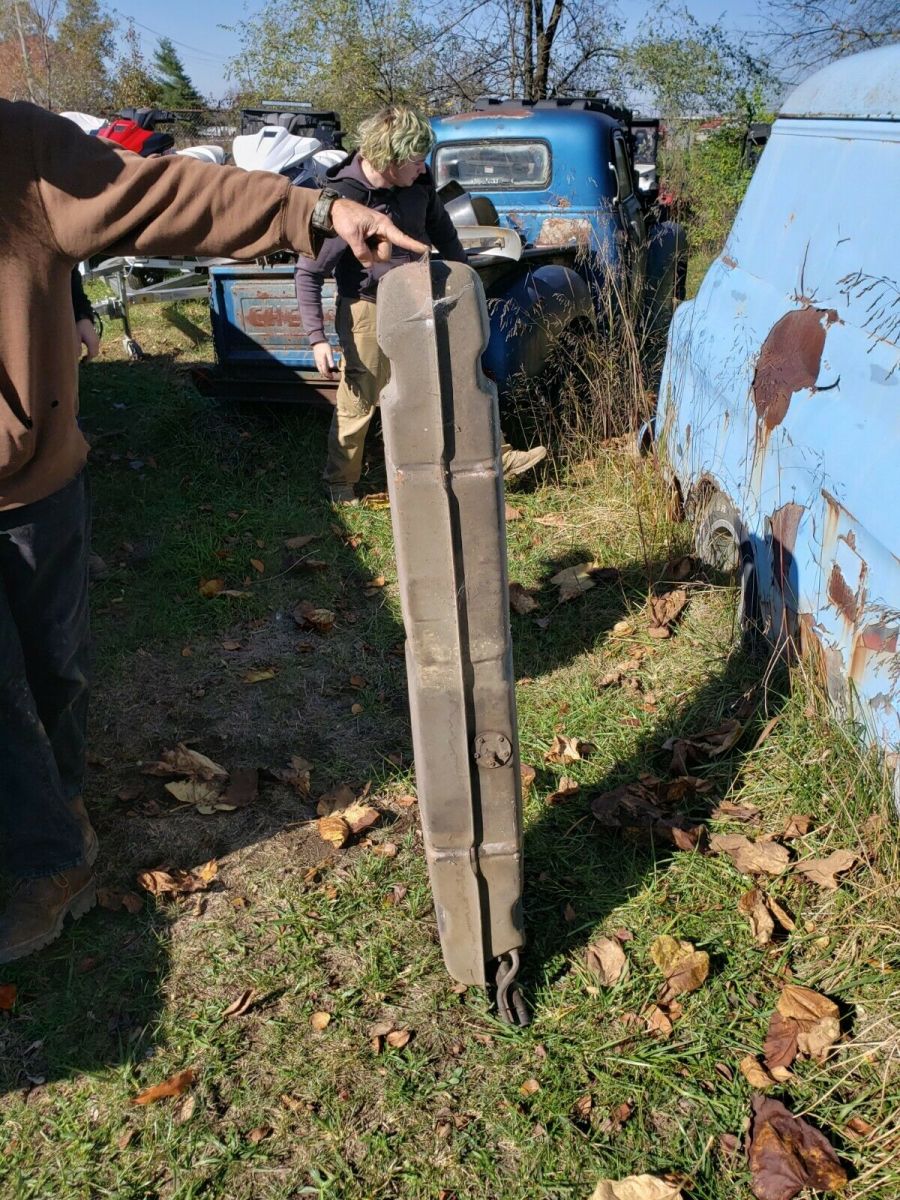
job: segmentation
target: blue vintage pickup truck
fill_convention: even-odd
[[[642,319],[647,328],[665,332],[676,300],[683,296],[686,261],[685,239],[677,224],[658,218],[654,186],[634,169],[633,146],[647,144],[630,112],[599,99],[559,99],[537,102],[484,100],[470,112],[434,120],[436,143],[430,162],[438,185],[485,287],[491,319],[491,334],[483,365],[503,396],[513,380],[537,378],[545,370],[553,340],[563,332],[591,328],[599,318],[599,295],[611,272],[623,272],[631,293],[642,298]],[[319,379],[299,317],[291,265],[232,265],[210,269],[211,315],[217,365],[195,372],[195,381],[205,393],[249,399],[329,400],[334,387]],[[334,284],[323,295],[327,323],[334,318]]]

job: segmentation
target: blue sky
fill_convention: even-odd
[[[151,58],[160,36],[167,36],[175,43],[187,71],[201,93],[221,97],[227,86],[225,72],[228,59],[239,52],[240,46],[237,34],[220,27],[224,25],[238,25],[263,6],[251,0],[157,0],[150,6],[143,0],[115,0],[107,6],[120,18],[123,27],[128,17],[135,20],[146,57]],[[724,25],[738,32],[752,31],[756,23],[759,0],[732,0],[727,5],[718,0],[686,0],[685,6],[700,20],[709,21],[721,18]],[[631,30],[635,31],[651,20],[659,5],[649,0],[620,0],[618,8]]]

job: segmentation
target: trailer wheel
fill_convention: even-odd
[[[741,627],[744,649],[748,652],[755,652],[760,649],[763,641],[763,628],[757,571],[751,544],[737,510],[728,497],[716,489],[709,489],[697,503],[694,515],[694,543],[699,558],[715,572],[729,576],[738,586],[738,619]]]

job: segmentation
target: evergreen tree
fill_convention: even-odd
[[[159,103],[165,107],[175,109],[195,109],[204,107],[205,102],[190,79],[171,40],[162,37],[154,54],[153,64],[155,77],[160,91]]]

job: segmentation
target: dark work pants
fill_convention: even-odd
[[[90,545],[90,498],[85,473],[42,501],[0,513],[0,857],[4,871],[13,876],[41,878],[83,863],[82,836],[67,802],[81,793],[84,772],[88,687],[89,624],[88,601],[88,560]]]

